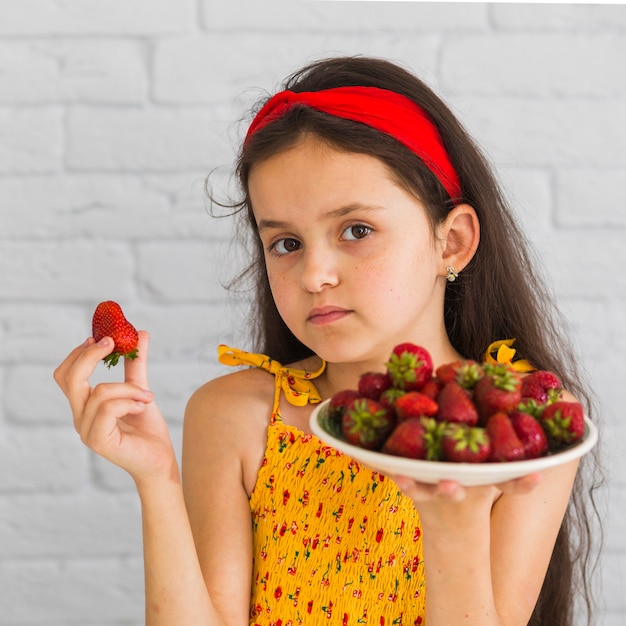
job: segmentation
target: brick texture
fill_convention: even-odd
[[[329,54],[369,54],[393,59],[417,72],[451,104],[493,162],[560,302],[601,407],[602,436],[610,487],[604,497],[606,544],[599,625],[616,626],[626,624],[626,460],[621,442],[626,439],[621,396],[625,384],[626,236],[626,96],[626,5],[469,3],[176,0],[22,0],[0,3],[0,419],[0,626],[138,626],[144,622],[139,507],[130,477],[85,449],[74,432],[67,404],[51,378],[55,365],[89,334],[93,304],[108,297],[122,301],[131,319],[152,332],[150,380],[180,450],[183,408],[196,386],[223,371],[214,357],[218,342],[245,346],[245,294],[227,293],[222,286],[240,265],[240,252],[231,245],[232,221],[211,218],[203,187],[207,173],[221,198],[229,194],[229,167],[243,131],[248,106],[304,62]],[[112,380],[120,373],[102,370],[93,381]]]

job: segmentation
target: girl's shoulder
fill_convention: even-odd
[[[252,413],[268,413],[272,406],[275,386],[274,376],[259,368],[250,368],[231,372],[206,382],[193,393],[189,401],[188,410],[198,409],[204,411],[226,415],[231,419],[241,414],[248,415]]]

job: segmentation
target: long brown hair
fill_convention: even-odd
[[[404,69],[385,60],[362,57],[342,57],[317,61],[290,76],[282,87],[296,92],[313,91],[342,86],[374,86],[405,95],[427,112],[437,127],[461,182],[463,201],[475,207],[481,226],[481,240],[475,256],[456,281],[448,285],[445,300],[445,323],[451,343],[465,357],[480,360],[486,347],[496,339],[514,338],[518,357],[527,359],[539,369],[549,369],[560,376],[565,386],[585,403],[588,414],[592,413],[592,401],[578,373],[575,354],[565,332],[566,324],[559,314],[535,264],[528,242],[516,223],[486,159],[446,105],[426,84]],[[259,131],[242,147],[237,164],[237,174],[244,198],[237,205],[249,230],[253,258],[244,275],[251,278],[256,299],[253,316],[255,349],[285,363],[293,362],[313,353],[295,338],[279,316],[270,291],[261,244],[257,234],[247,186],[251,166],[292,146],[306,133],[313,134],[339,150],[376,156],[388,166],[399,184],[418,197],[428,210],[433,230],[453,207],[442,185],[417,156],[393,139],[365,125],[329,116],[305,107],[295,106],[286,114]],[[529,625],[572,626],[574,614],[586,613],[591,624],[593,605],[589,582],[594,554],[590,537],[595,533],[593,492],[600,482],[596,457],[590,454],[581,464],[570,503],[559,533],[539,599]]]

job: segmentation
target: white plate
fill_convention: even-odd
[[[498,462],[473,464],[418,460],[394,456],[378,452],[366,450],[350,444],[329,434],[322,426],[320,420],[329,401],[327,400],[317,406],[310,416],[310,427],[313,433],[328,444],[367,466],[387,475],[403,475],[425,483],[435,483],[441,480],[452,480],[466,486],[495,484],[537,472],[577,459],[591,450],[597,441],[598,434],[595,425],[585,416],[585,433],[581,442],[563,451],[535,459],[512,462]]]

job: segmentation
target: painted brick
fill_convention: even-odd
[[[133,290],[132,279],[133,259],[128,247],[123,244],[84,240],[64,240],[56,242],[26,242],[16,241],[4,242],[0,248],[0,292],[6,300],[17,299],[28,301],[40,301],[44,299],[50,302],[100,300],[103,294],[110,294],[109,298],[129,297]]]
[[[201,234],[226,236],[230,233],[229,220],[213,220],[207,216],[204,179],[208,172],[188,173],[181,174],[164,174],[157,177],[110,174],[20,177],[0,179],[0,197],[3,203],[3,228],[1,236],[9,238],[37,238],[94,237],[118,239],[126,237],[136,239],[192,237]]]
[[[0,560],[23,558],[66,558],[78,554],[83,558],[110,558],[115,555],[122,557],[132,556],[141,557],[141,522],[139,501],[135,494],[116,494],[91,491],[73,494],[4,497],[0,511]]]
[[[131,3],[121,0],[111,0],[105,4],[95,0],[67,0],[60,2],[53,0],[20,0],[20,2],[0,2],[0,34],[15,36],[86,35],[164,35],[187,32],[193,29],[195,14],[195,0],[135,0]]]
[[[519,166],[602,167],[618,168],[626,165],[626,108],[621,100],[545,100],[497,97],[489,98],[476,96],[466,99],[461,118],[480,144],[497,164],[502,163]]]
[[[232,112],[231,120],[239,119],[257,99],[266,97],[266,91],[274,88],[283,77],[295,70],[294,59],[307,59],[312,61],[323,55],[320,50],[332,50],[332,54],[369,54],[394,59],[408,59],[416,68],[425,72],[434,66],[438,55],[439,39],[430,35],[424,35],[410,41],[398,38],[391,34],[373,38],[364,34],[330,33],[305,35],[286,34],[268,39],[266,35],[251,33],[239,42],[226,58],[221,52],[230,45],[231,37],[228,33],[205,36],[166,39],[155,49],[155,99],[167,103],[223,103],[242,102],[241,109]],[[240,5],[228,5],[241,12]]]
[[[491,21],[497,29],[506,30],[545,31],[581,31],[592,32],[623,31],[626,27],[626,12],[623,5],[616,5],[595,3],[553,4],[522,4],[494,3],[490,8]]]
[[[305,0],[270,0],[263,4],[250,0],[243,0],[236,4],[222,2],[218,0],[202,0],[204,25],[209,30],[249,29],[256,30],[282,31],[295,29],[306,32],[310,31],[375,32],[377,36],[386,31],[403,32],[421,32],[431,30],[478,29],[488,26],[486,5],[479,3],[456,4],[453,12],[446,4],[432,3],[426,6],[409,2],[320,2]]]
[[[0,43],[0,68],[3,78],[3,88],[0,92],[0,104],[33,104],[71,102],[124,103],[141,103],[146,99],[148,84],[142,43],[122,41],[69,40],[48,39],[24,42],[20,41]]]
[[[0,108],[0,170],[0,174],[49,173],[57,172],[61,169],[63,158],[63,143],[62,110],[52,107],[48,109],[32,108]]]
[[[83,342],[87,335],[89,319],[83,307],[28,304],[13,304],[1,302],[0,307],[0,344],[3,348],[0,352],[0,363],[40,363],[55,364],[62,354],[74,346]]]
[[[87,458],[86,451],[77,445],[78,437],[73,429],[18,428],[5,431],[0,444],[0,512],[0,516],[9,518],[18,524],[13,516],[17,511],[13,509],[9,500],[1,494],[59,493],[77,490],[86,483],[87,473]],[[0,530],[0,561],[3,557],[3,550],[10,548],[1,536],[4,531]],[[0,522],[0,529],[15,528],[18,533],[21,525],[13,526]],[[66,409],[66,423],[71,423],[71,414]]]
[[[83,623],[97,615],[99,620],[138,620],[143,614],[143,566],[139,558],[122,559],[105,558],[64,561],[42,560],[10,560],[0,561],[0,604],[3,608],[2,619],[8,623],[12,621],[25,624],[66,619],[70,622]]]
[[[130,171],[183,171],[188,169],[208,171],[212,167],[233,161],[233,155],[221,130],[226,125],[206,110],[190,109],[157,109],[93,108],[77,107],[68,114],[68,134],[67,157],[68,164],[73,170]]]
[[[442,50],[441,67],[444,87],[451,92],[464,94],[517,95],[524,98],[534,95],[543,99],[549,96],[562,97],[584,96],[592,99],[622,97],[626,94],[626,67],[615,63],[615,59],[626,58],[626,38],[617,34],[611,35],[596,33],[575,33],[561,34],[532,32],[520,34],[500,34],[492,37],[476,36],[459,36],[445,42]],[[584,79],[581,81],[581,68],[585,68]]]
[[[626,227],[626,212],[615,199],[626,197],[626,168],[616,169],[609,168],[595,169],[560,169],[556,176],[556,192],[555,217],[559,225],[565,228],[581,228],[586,229],[590,227],[621,228]]]

